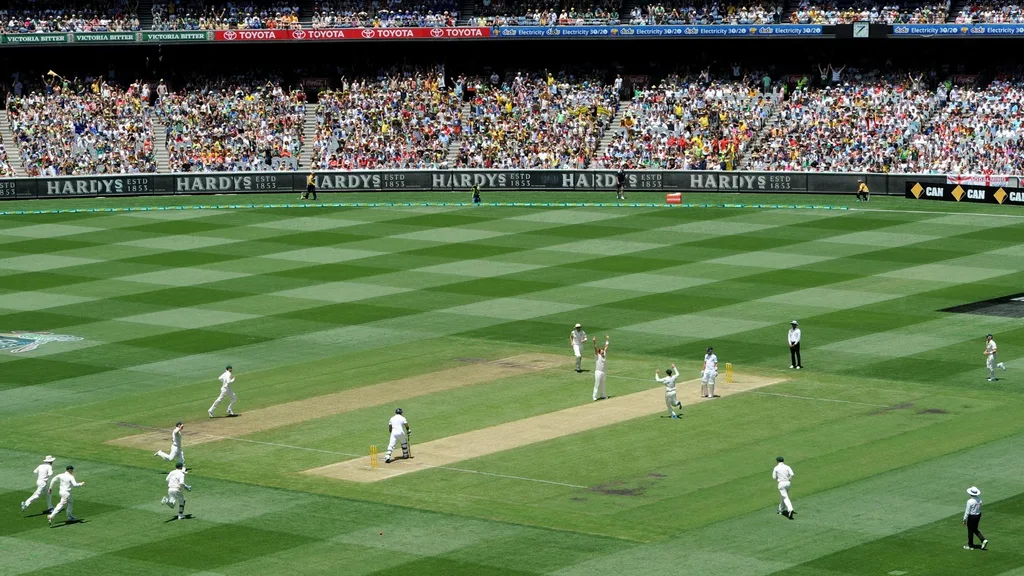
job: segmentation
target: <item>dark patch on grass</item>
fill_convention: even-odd
[[[667,475],[659,473],[653,472],[648,474],[648,477],[655,478],[663,478],[667,477]]]
[[[943,409],[933,408],[920,410],[916,414],[948,414],[949,412]]]
[[[636,486],[630,487],[623,481],[616,481],[599,485],[590,488],[591,491],[606,495],[627,496],[643,496],[648,486],[641,484]]]
[[[587,500],[587,498],[581,497],[571,497],[570,500],[578,502],[586,502]]]
[[[894,405],[878,409],[869,413],[869,415],[879,415],[894,411],[900,410],[904,410],[909,409],[913,407],[913,403],[900,403]]]
[[[459,362],[468,363],[482,363],[488,361],[484,358],[456,358],[455,360]]]
[[[1024,294],[1019,293],[981,301],[975,302],[951,307],[939,310],[941,312],[974,314],[1014,318],[1024,318]]]

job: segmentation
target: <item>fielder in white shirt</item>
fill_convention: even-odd
[[[48,493],[52,493],[54,485],[59,482],[59,491],[60,499],[57,505],[47,517],[48,523],[52,524],[54,518],[60,511],[66,507],[66,521],[70,522],[77,520],[73,515],[73,501],[72,488],[83,486],[85,482],[78,482],[74,476],[74,466],[68,465],[64,473],[54,476],[50,482]]]
[[[29,507],[31,503],[41,496],[45,491],[47,496],[47,513],[53,508],[52,501],[52,494],[47,489],[47,484],[53,475],[53,470],[52,465],[55,460],[53,456],[49,455],[44,458],[43,463],[36,467],[32,472],[37,475],[36,488],[35,492],[27,499],[21,503],[21,510],[23,511]]]
[[[791,353],[791,369],[802,369],[802,362],[800,350],[801,332],[797,319],[796,320],[791,321],[791,327],[788,333],[788,342]]]
[[[154,455],[169,461],[174,460],[176,455],[180,464],[184,465],[184,458],[181,444],[182,440],[183,423],[178,421],[175,428],[172,430],[170,454],[162,451],[157,451]]]
[[[174,470],[169,473],[166,478],[168,485],[168,495],[162,498],[161,503],[173,509],[176,504],[178,507],[178,512],[177,519],[184,519],[185,498],[182,489],[186,490],[190,492],[192,490],[191,486],[186,484],[185,479],[185,471],[182,463],[178,462]]]
[[[220,394],[208,411],[209,417],[213,418],[215,409],[224,398],[231,397],[226,412],[228,416],[235,416],[232,409],[237,399],[236,395],[232,390],[231,385],[235,380],[232,365],[227,365],[224,373],[219,378],[221,385]]]
[[[773,470],[772,477],[777,482],[777,486],[782,498],[778,508],[778,513],[783,515],[792,520],[795,513],[788,492],[794,472],[791,467],[785,464],[782,455],[776,458],[777,464]]]
[[[570,333],[570,345],[574,353],[576,365],[576,372],[578,373],[582,372],[581,363],[582,356],[581,353],[581,347],[588,339],[587,335],[578,322]]]
[[[702,397],[715,398],[715,380],[717,376],[718,359],[714,352],[712,347],[707,347],[701,372],[701,381],[702,385],[701,389]]]
[[[597,339],[594,339],[595,361],[595,381],[593,393],[593,401],[607,398],[605,389],[606,375],[606,356],[610,341],[607,335],[604,347],[600,348],[597,343]]]
[[[656,370],[655,378],[657,382],[665,385],[666,389],[665,401],[672,419],[678,419],[678,415],[675,409],[681,410],[681,403],[677,400],[676,387],[676,381],[679,374],[675,364],[672,364],[670,368],[666,370],[666,377],[660,378],[660,372]]]
[[[388,447],[385,458],[385,463],[393,462],[391,456],[396,444],[400,444],[403,451],[403,458],[407,459],[411,457],[409,447],[408,439],[411,434],[411,430],[401,408],[397,408],[394,415],[389,421],[389,428],[390,438]]]
[[[988,371],[988,381],[996,381],[995,372],[996,367],[1006,370],[1005,364],[997,361],[997,354],[998,350],[992,334],[988,334],[986,337],[986,346],[983,353],[986,357],[986,367]]]

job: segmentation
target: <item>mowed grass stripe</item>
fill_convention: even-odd
[[[192,424],[183,442],[187,446],[222,440],[301,423],[313,419],[336,415],[364,408],[386,405],[425,395],[548,369],[565,363],[564,357],[544,354],[525,354],[517,356],[462,366],[300,400],[246,412],[242,418],[217,418]],[[154,450],[166,445],[169,433],[156,431],[107,441],[111,445]]]
[[[415,446],[413,462],[400,459],[392,464],[376,468],[370,466],[369,456],[303,471],[307,474],[360,482],[374,482],[429,468],[445,467],[449,464],[545,441],[666,411],[663,388],[659,387],[645,391],[611,398],[599,402],[591,403],[436,440]],[[750,375],[737,375],[734,383],[720,385],[719,390],[723,397],[782,382],[782,379],[761,377]],[[680,401],[686,406],[703,401],[686,394]],[[679,384],[683,388],[700,381],[691,381]]]

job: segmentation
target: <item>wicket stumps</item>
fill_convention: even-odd
[[[732,363],[726,363],[726,383],[733,383],[733,367]]]
[[[374,469],[378,468],[379,463],[378,458],[378,451],[376,445],[371,445],[369,453],[370,463],[370,468]]]

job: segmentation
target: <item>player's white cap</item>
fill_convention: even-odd
[[[47,455],[44,459],[44,463],[53,463],[55,460],[55,458],[51,455]]]
[[[796,320],[792,320],[791,323],[791,325],[798,325],[798,321]]]
[[[581,324],[577,323],[576,325],[575,323],[575,328],[581,328]]]

